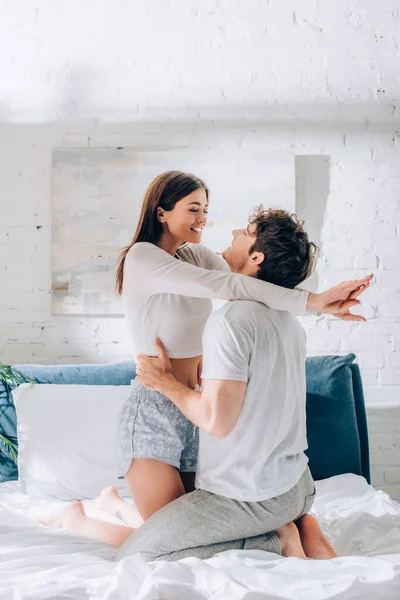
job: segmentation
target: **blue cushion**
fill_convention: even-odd
[[[369,442],[367,420],[364,396],[360,369],[358,364],[351,364],[350,367],[352,373],[354,402],[356,414],[361,456],[361,471],[368,483],[371,483],[370,472]]]
[[[309,466],[314,478],[319,479],[350,472],[355,474],[362,475],[361,452],[354,395],[352,371],[351,367],[355,357],[354,353],[346,356],[325,356],[308,358],[306,364],[307,402],[306,408],[307,416],[307,429]]]
[[[13,367],[25,375],[32,378],[38,383],[60,384],[105,385],[130,385],[131,380],[136,376],[135,362],[127,361],[126,362],[99,364],[63,365],[13,365]]]

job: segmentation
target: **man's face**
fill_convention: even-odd
[[[232,272],[250,275],[254,275],[258,268],[258,266],[254,267],[249,252],[256,239],[256,224],[249,224],[246,228],[234,230],[232,231],[233,239],[230,247],[223,252],[222,256],[228,264]]]

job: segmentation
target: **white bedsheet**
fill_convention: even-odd
[[[33,515],[44,501],[34,500],[21,493],[17,482],[0,484],[0,600],[50,599],[73,600],[195,600],[206,599],[247,600],[276,599],[310,600],[326,598],[376,600],[383,598],[400,599],[400,504],[393,501],[384,493],[368,485],[363,478],[352,475],[342,475],[317,483],[317,496],[313,510],[340,557],[330,561],[303,560],[294,558],[284,559],[276,555],[257,551],[233,551],[221,554],[209,560],[187,559],[175,563],[159,562],[146,564],[139,555],[128,557],[118,563],[113,561],[114,549],[60,530],[51,530],[37,523]],[[88,509],[89,517],[97,514]]]

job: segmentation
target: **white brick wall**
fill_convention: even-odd
[[[371,471],[371,477],[374,484],[388,493],[395,498],[400,499],[400,467],[399,463],[400,449],[400,407],[392,406],[387,406],[383,412],[382,407],[369,405],[367,411],[368,424],[370,441]]]
[[[400,406],[400,126],[397,111],[400,66],[398,0],[360,2],[355,0],[289,2],[233,0],[179,0],[173,3],[153,0],[140,4],[127,1],[93,0],[76,6],[44,0],[22,0],[0,6],[0,295],[0,360],[7,362],[101,362],[129,357],[123,322],[118,319],[55,318],[50,315],[50,271],[51,257],[50,152],[58,146],[209,146],[227,135],[240,149],[254,143],[268,153],[330,157],[329,188],[320,237],[322,253],[317,275],[320,288],[372,271],[376,276],[374,285],[365,295],[362,313],[369,318],[367,325],[343,323],[329,318],[304,319],[311,354],[356,352],[361,366],[368,404],[381,403],[382,407],[370,421],[374,482],[400,498],[398,475],[400,434],[387,405]]]

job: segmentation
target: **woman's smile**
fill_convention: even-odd
[[[190,230],[200,235],[201,235],[203,228],[201,227],[191,227]]]

